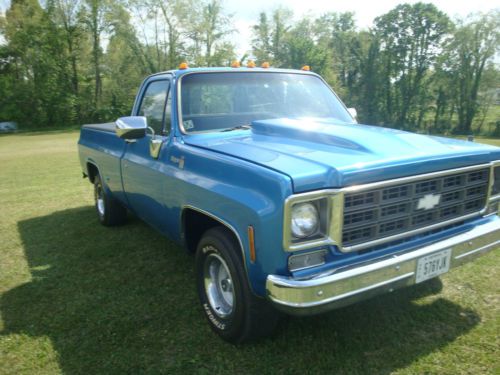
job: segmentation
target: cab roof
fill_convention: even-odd
[[[222,72],[226,73],[251,72],[278,73],[287,73],[300,74],[317,75],[315,72],[308,71],[297,69],[266,68],[255,67],[255,68],[240,67],[236,68],[230,67],[195,67],[197,68],[178,69],[161,72],[156,73],[149,76],[150,77],[168,74],[171,74],[175,77],[180,77],[183,75],[190,73]]]

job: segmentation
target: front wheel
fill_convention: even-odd
[[[232,234],[222,227],[218,227],[209,230],[204,234],[197,248],[196,261],[197,289],[203,309],[212,329],[225,340],[232,343],[239,343],[252,340],[271,334],[278,321],[278,312],[271,307],[266,300],[255,296],[251,291],[247,280],[239,245]]]

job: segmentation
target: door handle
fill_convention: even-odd
[[[155,159],[158,159],[160,151],[163,141],[160,139],[152,138],[150,141],[150,156]]]

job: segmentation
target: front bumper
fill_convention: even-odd
[[[305,280],[299,280],[277,275],[269,275],[266,282],[267,296],[277,308],[292,315],[311,315],[348,305],[375,295],[393,291],[395,289],[415,284],[416,267],[418,259],[445,249],[452,249],[450,269],[468,262],[500,245],[500,220],[495,220],[484,224],[476,226],[471,230],[448,239],[434,243],[407,253],[376,261],[343,271],[341,270],[335,273]]]

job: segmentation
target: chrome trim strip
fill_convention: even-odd
[[[491,168],[496,163],[500,163],[499,161],[489,163],[423,174],[359,185],[335,189],[325,189],[312,192],[298,194],[290,196],[285,200],[284,209],[284,228],[283,245],[285,251],[297,251],[319,246],[337,245],[342,252],[351,252],[360,250],[408,237],[482,215],[486,212],[489,203],[487,198],[484,207],[479,211],[457,218],[416,229],[410,231],[347,247],[342,247],[342,236],[343,214],[332,212],[338,220],[341,220],[334,231],[329,233],[323,239],[292,244],[290,238],[285,236],[289,233],[286,229],[289,224],[291,205],[294,203],[330,197],[334,197],[340,194],[342,195],[342,199],[338,198],[342,203],[337,210],[343,210],[343,194],[381,188],[399,184],[402,184],[416,181],[472,171],[485,168]]]
[[[389,180],[382,181],[361,185],[354,186],[342,189],[342,190],[350,192],[362,192],[362,191],[380,188],[397,184],[402,184],[410,182],[418,181],[422,179],[427,179],[445,176],[450,174],[463,173],[475,170],[484,168],[491,167],[492,163],[488,163],[471,166],[429,173],[416,175],[400,178]]]
[[[492,191],[494,184],[495,180],[494,175],[494,171],[495,167],[500,167],[500,160],[496,160],[496,161],[491,162],[490,179],[490,183],[488,191],[488,201],[492,202],[500,199],[500,194],[498,194],[494,196],[492,196]]]
[[[330,233],[333,233],[331,228],[333,221],[332,219],[335,211],[333,210],[335,198],[338,200],[343,196],[340,194],[330,196],[326,195],[322,189],[321,191],[292,195],[285,200],[284,206],[283,229],[283,246],[286,251],[295,251],[326,245],[333,245],[337,243],[336,239],[332,237]],[[321,225],[320,226],[325,228],[326,233],[320,233],[323,237],[310,240],[302,241],[299,243],[294,243],[292,239],[291,226],[291,216],[292,206],[298,203],[315,201],[318,200],[326,200],[327,206],[326,210],[327,214],[326,218],[320,218]]]
[[[500,244],[500,219],[495,219],[456,236],[398,255],[389,258],[385,257],[381,260],[375,260],[370,263],[364,263],[356,267],[345,270],[341,269],[334,273],[317,278],[313,276],[309,279],[295,279],[278,275],[268,275],[266,282],[267,297],[279,309],[293,315],[310,315],[345,306],[381,293],[388,292],[400,287],[415,284],[418,260],[428,255],[444,250],[451,249],[452,253],[450,270],[497,248]]]
[[[378,283],[342,294],[325,299],[326,300],[312,302],[306,306],[308,307],[312,307],[341,300],[347,298],[358,295],[363,293],[398,281],[406,279],[414,275],[414,272],[410,272],[400,276],[395,277],[391,279],[382,281]],[[300,303],[291,303],[286,306],[292,306],[300,308],[304,305]],[[276,303],[280,303],[282,302],[272,297],[274,296],[268,296],[272,301]]]
[[[497,241],[491,244],[486,245],[474,250],[455,256],[455,258],[453,259],[457,260],[479,253],[480,253],[483,251],[485,251],[490,248],[496,246],[500,244],[500,240],[497,240]]]
[[[500,200],[500,193],[499,195],[491,196],[490,195],[489,201],[490,203],[493,202]]]
[[[187,208],[201,213],[219,222],[225,226],[233,232],[237,239],[239,243],[245,269],[247,271],[245,251],[244,250],[243,243],[238,233],[234,227],[226,221],[211,213],[191,205],[183,205],[181,208],[181,221],[179,222],[183,223],[182,219],[184,214],[184,210]],[[184,238],[185,229],[183,226],[181,232]]]

